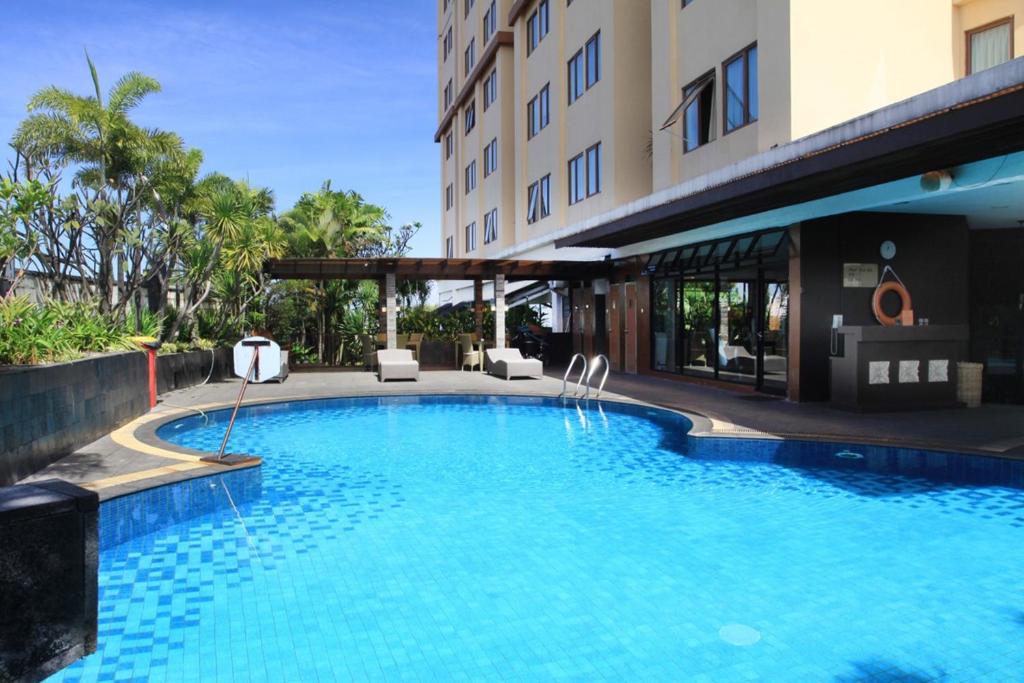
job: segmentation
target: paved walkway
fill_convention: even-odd
[[[603,398],[651,403],[690,414],[695,424],[692,434],[699,437],[811,438],[1024,457],[1024,406],[986,406],[980,409],[876,414],[859,414],[835,410],[821,404],[792,404],[780,399],[660,379],[615,374],[610,377]],[[201,452],[180,448],[157,439],[154,430],[164,422],[202,410],[231,406],[237,395],[240,381],[232,380],[165,394],[155,410],[51,465],[24,482],[57,477],[91,488],[107,499],[164,484],[227,470],[225,466],[201,462]],[[380,383],[368,372],[325,372],[292,374],[285,383],[250,386],[245,404],[303,398],[405,394],[501,394],[557,396],[561,389],[561,372],[553,369],[546,378],[507,381],[475,372],[443,371],[422,372],[420,381]]]

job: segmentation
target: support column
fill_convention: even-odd
[[[378,329],[379,333],[386,333],[387,324],[386,315],[386,291],[385,278],[377,277],[378,301],[377,311],[378,323]]]
[[[483,283],[481,279],[476,279],[474,282],[474,314],[475,332],[478,338],[483,339]]]
[[[397,349],[397,313],[396,290],[396,277],[394,273],[387,273],[385,278],[386,300],[386,323],[387,345],[388,349]]]
[[[505,321],[505,277],[502,273],[495,276],[494,285],[495,309],[495,344],[496,348],[504,348],[506,344]]]

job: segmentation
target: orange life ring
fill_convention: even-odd
[[[903,312],[911,309],[911,298],[909,292],[900,282],[894,281],[885,281],[875,289],[872,301],[872,308],[874,315],[880,324],[884,326],[895,326],[900,320]],[[881,305],[883,296],[889,291],[897,293],[901,300],[901,307],[900,312],[894,317],[888,316],[883,310]]]

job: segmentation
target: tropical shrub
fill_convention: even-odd
[[[140,314],[141,332],[136,331],[134,314],[121,321],[111,315],[100,313],[97,306],[91,304],[50,302],[40,307],[24,297],[11,297],[0,302],[0,364],[37,364],[71,360],[85,353],[137,349],[139,345],[131,339],[136,335],[158,337],[162,324],[161,318],[147,311]]]

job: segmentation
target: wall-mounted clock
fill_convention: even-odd
[[[896,247],[893,241],[887,240],[880,245],[880,253],[883,259],[888,260],[893,259],[896,253]]]

